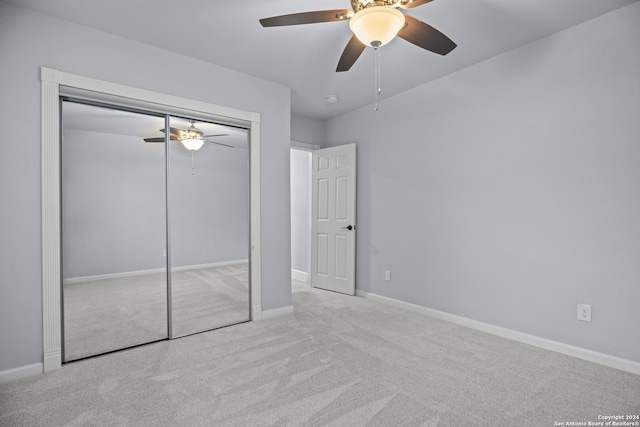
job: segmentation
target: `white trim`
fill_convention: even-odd
[[[308,283],[309,274],[306,272],[300,271],[292,268],[291,273],[292,279],[303,281],[306,283]]]
[[[320,145],[301,142],[295,141],[291,140],[293,141],[290,141],[290,148],[293,149],[297,149],[303,151],[309,151],[309,152],[320,149]]]
[[[89,282],[95,281],[140,276],[149,274],[162,273],[166,272],[166,268],[159,268],[155,269],[141,270],[104,274],[98,275],[77,277],[64,279],[63,281],[64,285],[71,284]],[[248,259],[240,260],[217,262],[204,264],[180,266],[171,268],[172,272],[197,270],[209,268],[214,268],[248,263]]]
[[[531,345],[606,366],[640,375],[640,363],[630,360],[551,340],[467,318],[387,297],[356,289],[356,295],[380,303],[446,321],[494,335]]]
[[[60,131],[59,88],[60,73],[56,70],[41,68],[41,183],[42,235],[42,281],[43,361],[44,372],[60,367],[62,362],[61,353],[62,334],[61,329],[61,298],[60,281],[61,277],[60,230],[60,146],[59,141]]]
[[[289,314],[294,313],[294,308],[291,304],[290,306],[287,306],[279,308],[262,311],[262,320],[272,319],[275,318],[283,316]]]
[[[252,122],[260,122],[260,114],[212,104],[204,102],[133,87],[73,74],[41,66],[41,80],[50,82],[65,86],[64,93],[74,96],[83,97],[83,92],[89,91],[94,93],[95,97],[110,103],[121,104],[124,99],[124,105],[159,111],[166,113],[180,112],[213,114],[217,116],[229,118],[233,122],[241,121]],[[156,110],[150,104],[156,104]]]
[[[263,320],[262,313],[262,309],[261,305],[255,305],[253,306],[252,307],[252,321],[255,322],[259,322]]]
[[[250,295],[253,307],[260,307],[262,294],[261,243],[261,144],[260,140],[261,118],[260,113],[239,110],[86,77],[72,74],[41,66],[41,138],[42,226],[43,364],[44,373],[59,368],[61,364],[61,313],[60,228],[60,128],[60,106],[59,97],[62,89],[64,94],[89,98],[157,111],[171,114],[180,111],[196,118],[208,118],[230,124],[234,123],[249,126],[250,150],[250,205],[251,291]],[[253,320],[259,320],[259,315]]]
[[[62,363],[62,353],[61,349],[55,349],[44,352],[43,359],[43,371],[45,373],[60,367]]]
[[[0,372],[0,384],[29,377],[43,373],[43,363],[37,363],[30,365],[22,366],[17,368],[1,371]]]
[[[260,142],[261,124],[258,116],[256,121],[252,121],[249,135],[250,177],[250,247],[251,251],[250,280],[251,285],[250,302],[251,307],[260,307],[259,311],[253,310],[252,315],[252,321],[261,321],[262,289],[262,250],[261,227],[262,222],[261,205],[262,196],[261,187],[262,178],[261,171],[261,146]]]

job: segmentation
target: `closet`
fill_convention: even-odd
[[[143,110],[64,96],[61,100],[61,145],[60,149],[61,201],[62,327],[63,361],[68,362],[160,340],[171,339],[251,320],[250,302],[249,151],[249,130],[241,125],[218,122],[205,118]]]

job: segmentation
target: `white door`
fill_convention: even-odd
[[[312,166],[312,231],[311,286],[352,295],[355,295],[355,248],[356,226],[355,222],[356,202],[356,144],[350,144],[313,151]]]

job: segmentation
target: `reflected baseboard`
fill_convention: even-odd
[[[159,273],[163,273],[167,270],[163,267],[161,268],[123,272],[104,274],[63,279],[63,285],[78,283],[102,280],[139,276]],[[180,271],[186,271],[220,267],[248,263],[248,259],[244,259],[240,260],[225,261],[203,264],[191,265],[172,267],[171,271],[175,272]]]

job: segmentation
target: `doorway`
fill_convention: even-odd
[[[62,102],[61,177],[63,359],[67,362],[164,339],[171,339],[251,320],[249,226],[249,135],[246,128],[65,97]],[[196,133],[201,144],[196,149],[182,140],[190,133]]]
[[[290,149],[290,159],[291,221],[291,257],[292,279],[309,284],[309,274],[311,266],[311,213],[312,197],[311,176],[312,148],[306,148],[299,143]]]
[[[290,152],[291,190],[291,250],[292,280],[302,281],[313,287],[355,296],[356,196],[356,144],[349,144],[322,149],[318,147],[292,141]]]

